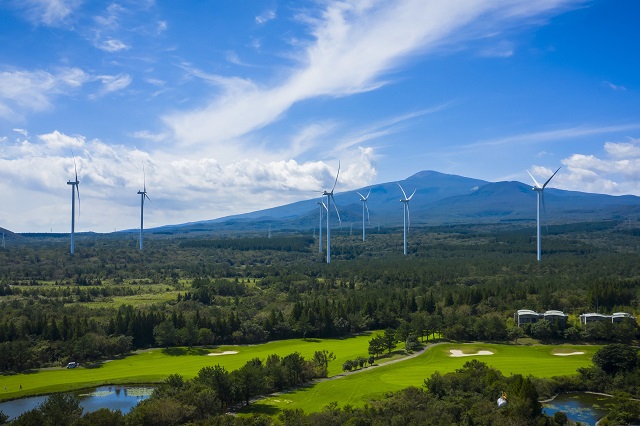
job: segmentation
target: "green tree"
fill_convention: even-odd
[[[620,372],[630,371],[635,369],[639,365],[638,352],[635,348],[622,344],[617,343],[608,345],[598,350],[593,357],[593,363],[609,375],[615,375]]]

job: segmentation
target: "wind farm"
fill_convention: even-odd
[[[0,234],[0,424],[212,424],[239,425],[438,424],[640,424],[639,358],[640,224],[640,56],[633,50],[640,40],[640,2],[593,0],[482,0],[452,4],[446,0],[243,2],[187,2],[178,9],[163,1],[92,2],[72,0],[0,1]],[[111,402],[123,395],[137,399],[127,408]],[[580,418],[596,406],[604,411]]]

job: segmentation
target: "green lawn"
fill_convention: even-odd
[[[158,349],[134,354],[123,359],[106,362],[93,368],[85,367],[74,369],[59,368],[40,371],[32,374],[0,375],[0,400],[9,399],[29,395],[33,395],[72,390],[108,384],[146,383],[162,382],[168,375],[176,373],[188,378],[194,377],[202,367],[220,364],[230,371],[239,368],[249,360],[256,357],[266,361],[267,356],[275,353],[285,356],[296,351],[309,360],[315,351],[324,349],[334,352],[338,358],[329,365],[329,375],[340,374],[343,361],[361,356],[367,356],[368,342],[371,338],[371,334],[343,339],[296,339],[249,346],[222,346],[210,352],[237,351],[236,355],[207,356],[208,350],[196,349],[189,351],[183,348],[164,350]],[[7,391],[2,390],[6,385]],[[22,391],[18,390],[22,384]]]
[[[294,409],[299,408],[307,412],[319,411],[328,404],[335,401],[341,406],[348,404],[355,406],[362,406],[369,400],[390,391],[396,391],[409,386],[422,386],[424,379],[429,377],[436,371],[443,373],[450,372],[462,367],[465,362],[475,358],[502,371],[504,375],[519,374],[546,377],[576,374],[576,368],[591,366],[591,358],[599,346],[573,346],[569,345],[553,346],[544,345],[534,346],[521,346],[490,344],[476,344],[470,345],[446,343],[434,346],[418,357],[394,364],[366,369],[367,371],[327,381],[293,392],[262,400],[248,409],[252,412],[273,413],[285,408]],[[455,358],[450,356],[450,349],[459,349],[466,353],[475,353],[480,350],[491,351],[494,355],[461,357]],[[584,351],[584,355],[554,356],[558,352],[568,353]]]

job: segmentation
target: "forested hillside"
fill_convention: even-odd
[[[577,316],[585,312],[638,312],[638,286],[640,275],[638,223],[609,221],[549,227],[545,232],[542,263],[535,262],[535,228],[515,225],[448,226],[411,229],[408,257],[401,254],[401,233],[371,234],[366,242],[343,231],[333,232],[332,245],[333,262],[327,266],[314,238],[299,234],[277,234],[270,238],[251,237],[219,238],[148,238],[144,253],[137,250],[135,240],[96,236],[79,237],[75,256],[68,255],[65,241],[23,244],[0,251],[0,370],[17,372],[32,368],[115,356],[133,349],[160,346],[259,342],[296,337],[337,337],[372,329],[394,329],[400,342],[410,335],[422,337],[436,331],[451,339],[505,341],[528,335],[541,339],[629,342],[637,337],[638,329],[633,321],[616,324],[606,322],[587,327],[580,326]],[[524,308],[540,311],[559,309],[571,315],[565,328],[546,321],[519,329],[513,322],[514,311]]]

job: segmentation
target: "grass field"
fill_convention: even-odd
[[[159,349],[137,353],[122,359],[91,366],[74,369],[59,368],[43,370],[32,374],[0,375],[0,400],[11,399],[29,395],[45,394],[97,386],[105,384],[152,383],[162,382],[168,375],[176,373],[188,378],[194,377],[202,367],[221,364],[229,371],[239,368],[249,360],[256,357],[265,360],[268,355],[276,353],[282,356],[298,351],[305,359],[310,359],[315,351],[324,349],[335,352],[337,359],[329,365],[329,375],[335,375],[341,372],[341,367],[344,361],[361,356],[367,356],[368,342],[371,338],[371,334],[343,339],[297,339],[274,342],[252,346],[222,346],[213,350],[176,348],[167,350]],[[206,356],[210,352],[223,352],[225,351],[238,351],[236,355]]]
[[[396,391],[409,386],[422,386],[424,379],[429,377],[436,371],[442,373],[451,372],[462,367],[466,361],[474,358],[498,369],[506,375],[519,374],[545,378],[555,376],[576,374],[576,368],[591,366],[591,358],[599,346],[574,346],[570,345],[552,346],[545,345],[533,346],[522,346],[487,344],[476,344],[470,345],[445,343],[433,346],[418,357],[398,363],[371,368],[364,372],[350,375],[327,381],[303,389],[262,400],[249,407],[247,412],[274,414],[282,409],[302,409],[306,412],[318,411],[328,404],[335,401],[340,405],[362,406],[368,401],[391,391]],[[467,354],[481,351],[491,351],[493,355],[482,355],[463,357],[451,357],[450,349],[461,350]],[[555,353],[585,352],[581,355],[557,356]]]
[[[301,408],[308,412],[319,410],[330,402],[360,406],[370,399],[390,391],[395,391],[408,386],[421,386],[424,379],[436,371],[444,373],[460,368],[468,359],[476,358],[499,369],[505,374],[518,374],[546,377],[575,374],[577,368],[591,365],[591,358],[598,346],[521,346],[490,344],[476,344],[470,345],[446,343],[431,347],[414,359],[367,369],[363,372],[323,382],[297,391],[266,399],[249,407],[252,412],[275,413],[284,408]],[[335,353],[337,358],[329,365],[329,376],[335,376],[342,373],[341,365],[347,360],[366,355],[371,334],[345,339],[298,339],[274,342],[252,346],[222,346],[212,350],[176,348],[167,350],[158,349],[142,352],[120,359],[93,366],[70,369],[59,368],[45,370],[30,374],[0,376],[0,400],[79,389],[107,384],[158,383],[174,372],[190,379],[203,367],[220,364],[230,371],[239,368],[249,360],[256,357],[264,360],[269,355],[275,353],[283,356],[297,351],[308,360],[316,350],[326,349]],[[481,350],[491,351],[493,355],[454,358],[450,356],[450,349],[461,350],[465,353],[475,353]],[[225,351],[238,351],[235,355],[208,356],[209,351],[220,353]],[[584,355],[554,356],[559,352],[570,353],[580,351]]]

